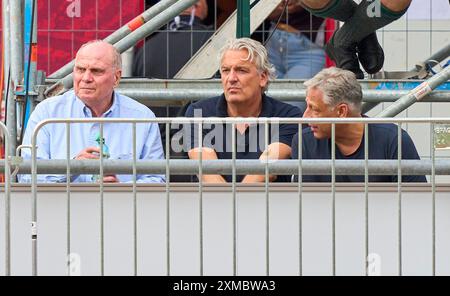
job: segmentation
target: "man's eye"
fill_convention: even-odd
[[[92,74],[95,75],[100,75],[106,72],[104,71],[106,70],[100,69],[91,69]]]

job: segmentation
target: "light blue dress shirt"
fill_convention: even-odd
[[[23,144],[30,145],[32,134],[37,124],[43,120],[53,118],[92,118],[91,110],[75,95],[72,90],[62,95],[47,99],[38,104],[31,115],[24,135]],[[44,126],[37,135],[37,159],[66,159],[66,123],[52,123]],[[103,137],[110,153],[110,159],[133,159],[132,151],[133,147],[132,123],[105,123],[103,127]],[[164,154],[162,146],[159,128],[157,123],[136,123],[136,159],[164,159]],[[102,117],[109,118],[121,118],[146,119],[156,117],[150,109],[130,98],[119,94],[115,92],[113,104],[109,110],[104,113]],[[80,151],[90,146],[98,146],[96,139],[100,132],[100,123],[72,123],[70,130],[70,158],[76,157]],[[38,175],[38,183],[61,182],[66,182],[66,175]],[[137,175],[138,183],[165,182],[164,175]],[[70,177],[72,182],[92,182],[92,175],[74,175]],[[133,175],[117,175],[119,182],[132,182]],[[31,183],[31,175],[19,175],[19,182]],[[31,153],[29,149],[22,149],[22,158],[31,159]]]

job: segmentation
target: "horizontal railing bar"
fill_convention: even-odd
[[[162,117],[160,118],[149,118],[145,119],[125,118],[73,118],[69,119],[65,118],[54,118],[41,121],[36,127],[40,129],[44,125],[52,123],[93,123],[97,122],[110,123],[147,123],[151,122],[158,123],[170,123],[174,124],[193,123],[208,123],[212,124],[217,123],[238,123],[259,124],[263,124],[267,122],[271,124],[283,123],[284,124],[291,124],[326,123],[382,123],[450,123],[450,117],[422,118],[369,118],[365,117],[353,118],[297,118],[261,117],[257,118],[253,117],[240,117],[236,118],[228,117],[210,117],[204,118],[198,117],[194,118],[180,117]]]
[[[368,175],[396,175],[398,170],[398,160],[368,160]],[[430,175],[432,168],[432,160],[401,160],[403,175]],[[331,160],[316,160],[306,159],[301,162],[303,175],[327,175],[331,173]],[[199,173],[199,160],[175,159],[169,161],[170,173],[184,175],[195,174]],[[202,174],[232,174],[233,160],[202,160]],[[336,160],[336,174],[355,175],[364,175],[365,169],[365,160]],[[106,174],[112,173],[119,174],[133,174],[133,160],[123,160],[103,159],[104,167],[102,171]],[[38,159],[37,164],[37,173],[42,174],[66,174],[67,160],[46,160]],[[136,173],[141,174],[165,174],[167,160],[138,160],[136,166]],[[265,174],[265,163],[258,160],[247,160],[237,159],[236,164],[236,174]],[[99,174],[99,160],[70,160],[71,174]],[[269,163],[269,170],[271,174],[298,174],[298,160],[277,160]],[[450,160],[441,159],[435,161],[435,171],[437,175],[450,175]],[[19,166],[19,174],[27,174],[31,172],[31,160],[24,160]],[[0,159],[0,170],[4,169],[5,161]]]
[[[145,89],[159,89],[163,88],[169,90],[179,88],[199,89],[210,88],[214,88],[221,89],[221,79],[176,79],[161,79],[139,78],[135,78],[123,77],[118,87],[120,89],[132,89],[136,88]],[[422,83],[424,80],[402,79],[366,79],[357,81],[362,85],[363,88],[372,88],[374,84],[405,84],[409,85]],[[276,79],[270,82],[270,89],[280,88],[281,89],[305,88],[303,84],[306,80],[300,79]],[[46,78],[45,85],[50,86],[57,82],[59,79]]]
[[[221,89],[193,89],[189,88],[183,89],[130,89],[116,89],[119,93],[130,97],[145,103],[153,101],[160,101],[176,102],[190,100],[199,100],[221,95],[224,91]],[[384,102],[395,102],[398,98],[408,94],[409,90],[363,90],[363,102],[377,103]],[[304,101],[306,97],[306,93],[305,89],[269,89],[266,95],[285,101]],[[435,91],[424,97],[420,102],[450,102],[450,91]]]

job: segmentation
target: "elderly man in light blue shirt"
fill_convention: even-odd
[[[114,89],[119,83],[121,75],[121,56],[113,46],[103,41],[95,40],[84,44],[77,53],[73,72],[74,80],[74,90],[68,92],[63,95],[47,99],[39,104],[31,115],[24,136],[23,144],[30,144],[32,134],[36,126],[40,121],[50,118],[92,118],[96,117],[111,118],[126,118],[143,119],[156,117],[152,111],[145,106],[128,97],[115,93]],[[100,123],[72,123],[70,129],[70,157],[74,159],[99,159],[100,147],[96,142],[100,132]],[[37,159],[66,159],[66,124],[52,123],[44,126],[37,135]],[[106,145],[109,149],[110,159],[133,159],[133,136],[131,123],[104,123],[103,128],[103,138]],[[164,155],[160,135],[158,123],[136,123],[136,159],[163,159]],[[128,182],[133,180],[131,175],[104,175],[103,182]],[[66,182],[66,175],[38,175],[38,182]],[[137,175],[137,182],[165,182],[164,175]],[[92,175],[72,175],[70,182],[92,182]],[[19,182],[31,182],[31,175],[19,175]],[[23,150],[23,158],[30,158],[30,150]]]

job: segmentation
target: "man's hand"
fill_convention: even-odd
[[[115,183],[119,182],[118,177],[117,179],[116,175],[107,175],[103,177],[103,182],[106,183]]]
[[[100,149],[99,147],[91,146],[93,147],[88,147],[79,152],[77,156],[73,159],[79,160],[92,159],[99,159],[100,157]],[[119,182],[118,178],[114,175],[104,175],[103,180],[104,183],[114,183]]]
[[[79,160],[88,159],[99,159],[100,152],[100,148],[92,146],[93,147],[88,147],[79,152],[77,156],[73,159]]]
[[[272,20],[273,21],[277,21],[281,14],[285,13],[285,2],[288,1],[288,4],[286,8],[289,14],[290,13],[294,13],[300,11],[304,9],[301,5],[301,2],[298,0],[285,0],[280,3],[273,11],[269,16],[268,19]]]
[[[202,159],[205,160],[213,160],[218,159],[216,151],[214,149],[206,147],[202,147]],[[203,175],[203,179],[202,177],[203,182],[208,183],[226,183],[226,180],[220,175]],[[192,148],[188,153],[189,158],[192,159],[198,160],[199,158],[199,148]]]
[[[259,158],[262,161],[266,161],[267,159],[271,160],[284,159],[289,159],[291,156],[291,147],[283,143],[277,142],[269,145],[267,150],[262,153]],[[265,181],[265,175],[246,175],[242,181],[242,183],[257,183]],[[269,175],[269,182],[273,182],[277,179],[277,175]]]

